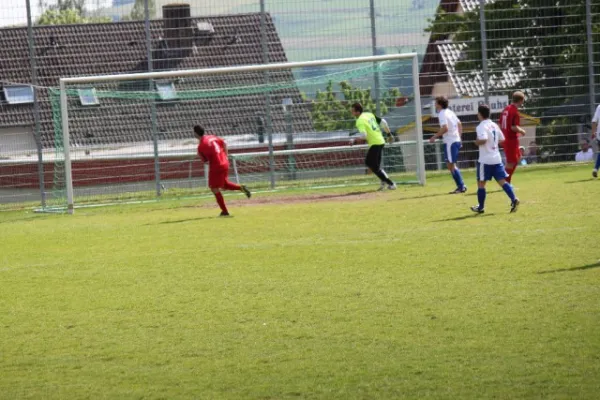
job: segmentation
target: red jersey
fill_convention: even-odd
[[[228,159],[225,150],[225,142],[220,138],[213,135],[204,135],[201,140],[198,146],[198,154],[204,161],[209,163],[211,169],[228,169],[229,165]]]
[[[504,135],[506,141],[513,142],[518,142],[518,133],[512,130],[512,126],[520,125],[520,117],[518,112],[518,108],[513,104],[509,104],[503,111],[500,117],[499,124]]]

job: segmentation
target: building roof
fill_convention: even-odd
[[[447,71],[436,44],[437,42],[449,39],[449,34],[430,34],[429,40],[421,65],[419,77],[419,83],[421,96],[431,96],[435,84],[446,81],[448,76]],[[440,0],[439,9],[444,12],[437,12],[434,19],[433,24],[439,23],[442,15],[456,13],[459,6],[458,0]]]
[[[461,95],[474,97],[484,95],[484,87],[483,72],[480,70],[462,71],[457,71],[456,66],[468,50],[468,45],[464,43],[443,42],[436,45],[440,53],[449,76],[457,91]],[[495,69],[493,65],[494,60],[490,60],[489,77],[488,84],[491,91],[507,90],[516,87],[521,80],[527,76],[524,59],[527,52],[526,49],[510,48],[505,48],[497,59],[509,59],[518,60],[518,67],[506,67]]]
[[[476,97],[484,95],[483,70],[457,71],[457,64],[471,51],[467,42],[455,42],[450,34],[437,34],[431,36],[420,74],[421,94],[425,96],[431,95],[435,83],[450,80],[460,96]],[[529,49],[514,47],[507,47],[498,51],[487,51],[492,56],[488,60],[488,87],[491,92],[505,91],[517,87],[522,80],[527,77],[527,69],[539,66],[539,64]],[[475,12],[479,6],[479,0],[441,0],[440,7],[445,13]],[[485,0],[486,4],[493,4],[495,0]],[[436,22],[439,21],[439,13],[436,17]],[[480,56],[469,58],[481,58]]]
[[[465,12],[471,12],[476,10],[479,8],[480,0],[460,0],[460,4],[462,8]],[[485,4],[490,4],[494,2],[496,0],[484,0]]]
[[[54,147],[54,130],[50,100],[46,87],[56,87],[60,77],[144,72],[148,70],[147,53],[143,21],[90,24],[33,27],[39,88],[37,92],[40,106],[42,146]],[[214,32],[210,40],[194,31],[191,48],[169,49],[164,19],[151,21],[153,70],[206,68],[224,66],[263,64],[260,28],[260,13],[190,19],[192,26],[212,24]],[[257,116],[265,111],[266,96],[257,94],[240,94],[228,97],[217,97],[204,99],[156,102],[156,122],[160,139],[182,139],[191,137],[191,126],[199,123],[218,135],[238,134],[255,134],[257,130]],[[111,143],[127,143],[151,140],[152,131],[151,102],[147,100],[132,100],[101,98],[98,106],[82,106],[77,97],[69,100],[69,114],[72,145],[91,145]],[[28,83],[32,81],[26,28],[0,29],[0,84],[15,83]],[[264,73],[245,73],[243,74],[214,76],[209,79],[181,79],[173,82],[177,92],[190,91],[215,87],[254,86],[266,83]],[[14,126],[34,126],[33,104],[7,104],[6,99],[0,97],[0,128]],[[298,88],[288,88],[275,91],[271,98],[273,127],[274,131],[285,131],[287,124],[281,103],[282,98],[292,98],[295,104],[302,102]],[[287,58],[271,18],[267,14],[268,62],[286,62]],[[298,106],[292,108],[292,121],[295,131],[313,131],[307,109]],[[131,90],[127,82],[93,86],[98,90]],[[270,81],[292,81],[293,77],[290,70],[283,70],[270,76]]]

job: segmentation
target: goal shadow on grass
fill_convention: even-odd
[[[457,194],[445,192],[441,192],[439,193],[431,194],[416,196],[409,196],[391,199],[389,201],[399,201],[414,200],[430,198],[438,197],[451,196],[476,196],[477,194],[476,192],[464,194]],[[503,190],[488,190],[486,194],[491,194],[503,192]],[[494,214],[489,214],[492,215]]]
[[[321,199],[340,198],[358,196],[366,195],[376,193],[379,191],[375,190],[370,190],[368,191],[356,191],[344,193],[326,194],[316,196],[315,199]]]
[[[491,194],[505,192],[501,189],[491,190],[487,190],[486,188],[486,192],[488,195]],[[466,196],[477,196],[477,191],[475,190],[476,191],[466,194]]]
[[[390,199],[390,201],[401,201],[414,200],[430,198],[446,196],[452,196],[448,193],[434,193],[436,194],[432,194],[417,196],[410,196],[394,198]]]
[[[494,213],[484,214],[480,214],[472,213],[474,214],[469,214],[457,217],[451,218],[432,221],[433,222],[442,222],[459,221],[474,218],[483,218],[496,215]]]
[[[568,184],[572,184],[586,182],[597,180],[596,178],[589,178],[585,179],[570,181],[566,181],[563,183]]]
[[[31,215],[33,216],[28,216],[17,218],[9,218],[0,222],[0,224],[13,223],[19,223],[31,221],[35,221],[44,219],[48,219],[52,216],[48,215],[42,215],[44,216],[38,215]]]
[[[582,271],[590,269],[599,268],[600,268],[600,261],[599,261],[593,264],[584,265],[584,266],[568,268],[543,271],[540,271],[536,273],[538,274],[546,274],[550,273],[567,272]]]
[[[200,217],[192,218],[177,220],[168,220],[155,223],[147,224],[145,225],[152,225],[169,224],[182,223],[196,221],[203,220],[218,219],[222,219],[218,216],[209,216],[205,217]]]

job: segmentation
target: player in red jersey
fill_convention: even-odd
[[[520,161],[519,137],[525,135],[525,130],[520,127],[520,118],[518,110],[523,105],[525,98],[524,94],[520,91],[515,91],[512,96],[512,104],[508,105],[503,111],[500,117],[499,124],[505,137],[505,141],[503,146],[506,158],[506,164],[505,168],[508,175],[507,181],[510,183],[513,175]]]
[[[220,216],[230,216],[225,204],[221,189],[228,190],[237,190],[242,191],[249,199],[252,193],[243,185],[238,185],[233,183],[228,180],[229,163],[226,143],[219,137],[212,135],[206,135],[203,127],[196,125],[194,128],[194,132],[199,141],[198,150],[198,154],[205,163],[209,163],[209,172],[208,183],[209,187],[215,196],[217,202],[221,210]]]

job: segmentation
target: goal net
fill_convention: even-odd
[[[405,54],[304,62],[86,77],[62,78],[60,88],[50,90],[54,122],[53,196],[47,209],[73,210],[75,203],[79,206],[154,199],[158,197],[189,196],[207,193],[207,168],[196,155],[197,141],[193,134],[193,125],[202,125],[208,133],[223,137],[228,145],[230,160],[230,177],[255,189],[302,188],[367,184],[377,185],[377,180],[364,166],[367,144],[349,145],[356,136],[355,119],[350,110],[352,104],[359,101],[366,110],[386,119],[391,135],[384,134],[388,142],[384,151],[383,166],[397,183],[425,183],[423,148],[421,130],[421,107],[418,86],[418,70],[416,54]]]

